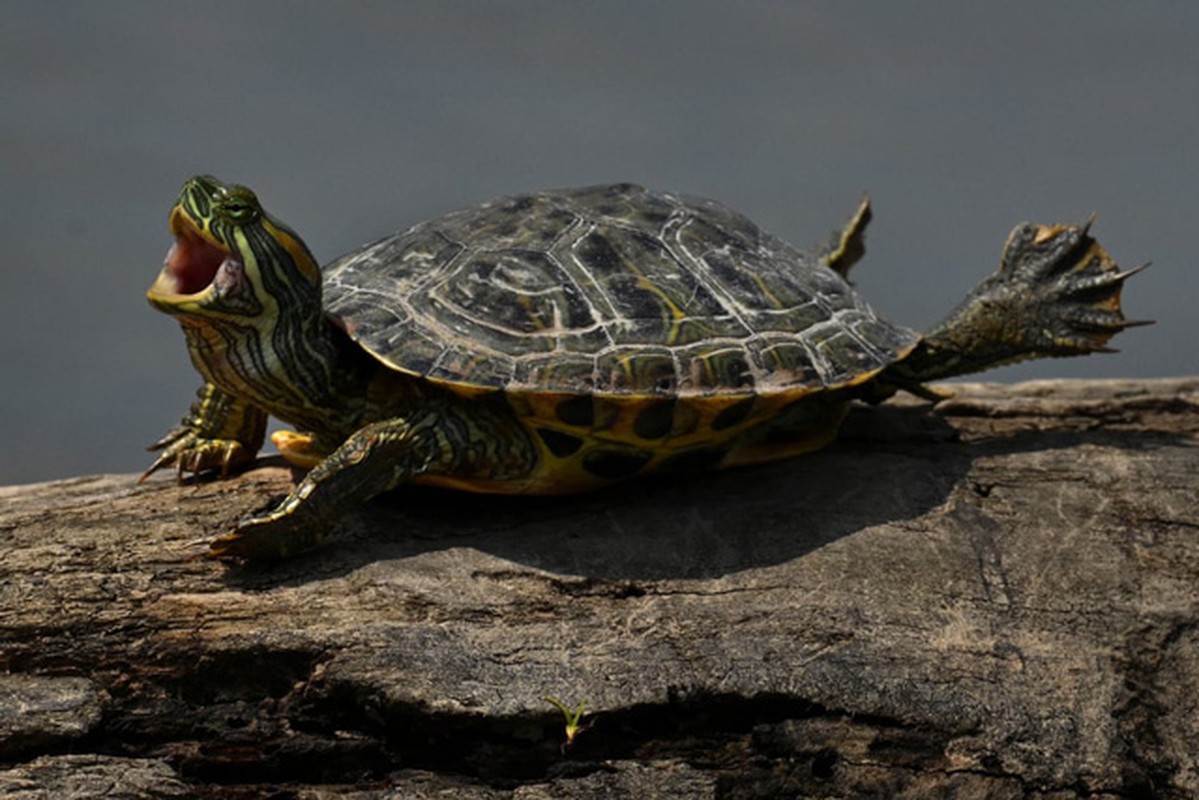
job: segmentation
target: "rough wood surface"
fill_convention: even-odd
[[[324,549],[276,566],[230,566],[201,558],[203,540],[286,491],[291,474],[272,464],[225,482],[135,484],[133,476],[98,476],[0,490],[0,798],[65,796],[382,798],[719,797],[1195,797],[1199,787],[1199,386],[1199,379],[966,386],[934,413],[912,403],[854,411],[839,442],[824,452],[776,465],[560,499],[488,498],[406,489],[349,516]],[[541,698],[587,704],[586,729],[564,748],[564,717]]]

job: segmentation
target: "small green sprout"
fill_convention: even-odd
[[[550,703],[562,713],[566,722],[565,729],[566,739],[561,748],[564,752],[572,747],[577,736],[591,727],[591,722],[586,725],[581,724],[585,711],[585,702],[581,700],[573,711],[565,703],[554,697],[546,695],[542,699],[546,702]]]

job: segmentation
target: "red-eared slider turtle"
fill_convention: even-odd
[[[558,493],[593,489],[636,476],[760,463],[820,448],[833,438],[848,400],[880,400],[901,389],[932,397],[923,383],[1022,359],[1093,353],[1125,326],[1119,295],[1126,277],[1084,226],[1020,224],[1006,242],[999,267],[942,323],[923,336],[880,318],[846,281],[847,270],[863,254],[863,233],[871,213],[866,202],[827,246],[804,253],[715,202],[621,184],[507,197],[438,217],[342,256],[322,270],[298,235],[264,212],[251,190],[200,176],[187,181],[169,219],[175,242],[148,296],[153,306],[180,319],[192,361],[205,381],[188,416],[153,448],[163,451],[146,474],[169,465],[181,473],[244,468],[262,445],[268,413],[300,429],[274,437],[288,462],[312,469],[285,500],[215,541],[212,554],[276,558],[314,545],[348,506],[408,482],[481,492]]]

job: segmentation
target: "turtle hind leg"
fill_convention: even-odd
[[[1083,355],[1094,352],[1111,352],[1107,342],[1124,328],[1147,323],[1124,319],[1119,298],[1125,281],[1144,267],[1121,270],[1101,245],[1089,234],[1090,222],[1082,226],[1024,224],[1016,227],[1008,237],[998,270],[977,286],[948,318],[931,330],[910,357],[889,369],[883,380],[901,388],[1034,358]]]
[[[1048,226],[1024,225],[1017,227],[1008,238],[998,276],[1011,274],[1017,287],[1023,285],[1037,307],[1029,317],[1030,323],[1021,329],[1026,347],[1033,349],[1028,357],[1081,355],[1093,352],[1111,352],[1106,343],[1124,328],[1148,323],[1124,319],[1121,307],[1121,292],[1125,280],[1146,268],[1148,264],[1122,271],[1107,252],[1089,233],[1091,220],[1081,227],[1060,225]],[[1045,326],[1043,330],[1034,329],[1032,322],[1038,322]]]

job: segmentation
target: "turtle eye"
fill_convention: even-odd
[[[242,223],[250,221],[257,217],[259,210],[257,203],[248,198],[233,195],[225,198],[217,207],[218,212],[222,215],[235,222]]]

